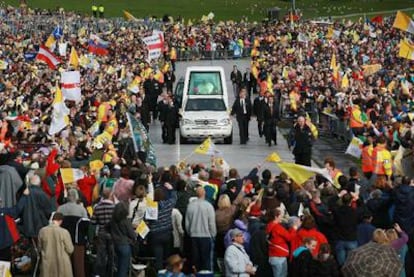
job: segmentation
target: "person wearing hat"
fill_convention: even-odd
[[[237,228],[230,231],[230,236],[232,240],[232,244],[226,249],[225,254],[224,260],[225,264],[225,277],[231,277],[236,276],[241,277],[255,275],[257,269],[253,265],[251,261],[249,256],[245,250],[243,246],[244,240],[243,232]]]

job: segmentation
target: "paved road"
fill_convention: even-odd
[[[233,124],[234,128],[233,130],[234,136],[232,145],[217,144],[217,147],[223,154],[224,159],[228,162],[231,167],[237,168],[242,175],[247,174],[250,169],[256,165],[263,162],[267,155],[273,151],[276,151],[284,161],[292,161],[293,157],[291,153],[287,148],[287,144],[279,132],[278,137],[278,145],[269,147],[265,143],[264,138],[259,137],[257,131],[257,125],[256,121],[253,117],[249,126],[250,139],[247,145],[240,145],[239,141],[237,121],[234,119]],[[181,144],[170,145],[162,144],[161,139],[161,129],[160,122],[156,121],[150,127],[150,135],[156,150],[159,166],[168,166],[174,164],[190,154],[199,144],[179,145]],[[249,66],[249,60],[229,60],[225,61],[201,61],[178,63],[176,74],[177,79],[184,75],[187,66],[204,65],[217,65],[223,67],[228,76],[226,84],[229,92],[229,103],[233,103],[234,99],[232,93],[232,86],[229,78],[233,65],[237,65],[240,71],[244,72],[245,68]],[[195,154],[186,160],[189,162],[198,162],[209,163],[211,157]],[[263,166],[270,169],[275,173],[281,172],[274,164],[267,163]]]

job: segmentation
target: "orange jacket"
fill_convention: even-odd
[[[373,151],[374,149],[372,144],[365,146],[362,149],[361,159],[362,167],[362,171],[365,172],[373,172],[374,170]]]
[[[363,128],[364,126],[364,124],[361,118],[361,110],[359,106],[358,105],[354,105],[352,108],[350,118],[350,123],[349,121],[350,127],[351,128]]]

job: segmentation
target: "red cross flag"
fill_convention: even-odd
[[[63,96],[65,99],[77,102],[81,102],[81,98],[80,77],[80,72],[78,71],[69,71],[65,72],[62,72],[61,77],[61,88]]]
[[[146,44],[148,51],[148,59],[150,60],[158,58],[161,55],[164,44],[164,37],[162,32],[158,31],[159,32],[155,32],[150,36],[143,38],[143,42]]]

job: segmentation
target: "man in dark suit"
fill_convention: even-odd
[[[260,91],[260,95],[255,98],[253,104],[253,113],[256,117],[258,126],[258,132],[260,137],[262,137],[264,133],[264,107],[267,103],[266,102],[265,92],[264,91]]]
[[[243,83],[246,88],[248,93],[248,97],[250,98],[252,94],[258,93],[257,92],[257,81],[253,74],[250,70],[250,68],[246,68],[246,72],[243,75]]]
[[[168,97],[167,104],[165,108],[165,118],[166,138],[166,142],[169,144],[174,144],[176,139],[176,129],[178,118],[178,110],[174,105],[174,101],[170,94]]]
[[[238,121],[240,140],[240,144],[246,144],[248,139],[249,139],[248,128],[249,122],[250,120],[252,107],[251,102],[249,98],[247,98],[247,93],[246,88],[242,88],[240,91],[239,96],[235,101],[233,104],[232,108],[231,115],[236,115],[237,123]]]
[[[235,98],[237,98],[237,96],[240,90],[242,83],[243,80],[241,72],[238,69],[236,65],[233,66],[233,70],[231,73],[230,78],[232,82],[233,88],[233,93]]]
[[[273,94],[267,97],[267,103],[265,103],[263,108],[264,120],[264,133],[266,141],[270,147],[273,141],[276,146],[277,144],[277,123],[279,119],[278,107],[275,103]]]
[[[159,82],[154,78],[154,74],[152,73],[151,73],[149,79],[146,80],[143,85],[144,87],[145,94],[148,99],[149,107],[150,112],[152,112],[153,121],[154,120],[158,117],[157,102],[158,97],[161,93],[162,92],[162,88]]]
[[[314,138],[311,131],[310,127],[306,123],[305,116],[299,116],[289,135],[289,148],[293,147],[293,153],[295,157],[295,163],[307,166],[311,166],[311,161],[312,147]]]

